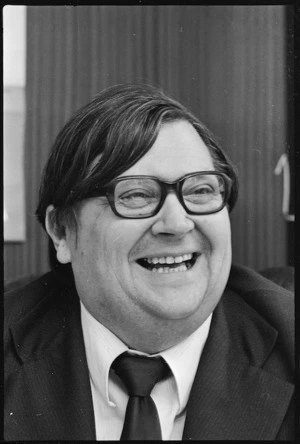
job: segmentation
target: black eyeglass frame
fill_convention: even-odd
[[[229,199],[231,192],[232,181],[226,174],[215,171],[201,171],[188,174],[175,181],[163,181],[154,176],[142,175],[136,175],[124,176],[114,179],[107,185],[101,188],[97,186],[90,192],[88,197],[97,197],[106,196],[112,210],[119,217],[127,219],[144,219],[152,217],[158,214],[164,203],[166,198],[170,191],[174,191],[179,201],[187,213],[191,215],[205,215],[217,213],[225,207]],[[132,216],[124,216],[118,212],[115,205],[114,192],[118,183],[128,179],[151,179],[155,181],[159,184],[161,191],[160,201],[155,209],[150,215]],[[182,194],[182,188],[185,180],[191,177],[199,175],[212,175],[219,176],[223,179],[225,186],[222,205],[218,208],[216,210],[203,212],[196,212],[189,210],[184,201]]]

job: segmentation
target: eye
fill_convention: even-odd
[[[194,196],[192,195],[199,196],[209,194],[213,194],[219,191],[213,185],[209,184],[200,184],[202,185],[197,185],[188,189],[184,190],[184,195],[187,196]]]
[[[183,194],[185,201],[195,205],[204,205],[213,202],[220,201],[221,197],[224,188],[220,182],[213,177],[206,178],[202,177],[198,179],[198,183],[191,183],[186,186],[183,192]]]
[[[189,194],[201,195],[202,194],[215,193],[216,191],[212,186],[206,185],[202,185],[194,189],[189,191]]]
[[[118,196],[117,197],[117,202],[119,205],[123,205],[129,207],[142,208],[140,207],[146,206],[155,202],[157,202],[158,198],[157,194],[149,190],[139,189],[133,189],[135,190],[131,190],[124,192]]]
[[[119,199],[124,200],[141,199],[145,199],[155,197],[151,192],[143,190],[133,190],[122,193],[120,196],[118,196]]]

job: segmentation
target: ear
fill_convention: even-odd
[[[65,264],[71,262],[71,253],[65,235],[61,235],[60,231],[54,223],[53,220],[52,214],[55,209],[53,205],[49,205],[46,211],[45,225],[47,232],[52,240],[57,253],[57,258],[60,263]]]

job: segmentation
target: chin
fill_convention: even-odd
[[[193,290],[183,289],[179,290],[175,288],[161,289],[155,293],[155,300],[153,300],[153,304],[149,307],[151,312],[155,312],[157,316],[164,319],[175,320],[184,319],[194,317],[199,310],[200,310],[203,303],[204,295],[203,290],[198,288]]]

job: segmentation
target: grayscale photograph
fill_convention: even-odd
[[[4,191],[3,196],[4,324],[4,442],[83,442],[131,440],[176,441],[292,441],[296,439],[295,403],[294,222],[294,33],[295,11],[291,4],[200,5],[190,4],[161,5],[141,0],[127,5],[6,5],[3,9],[3,139]]]

